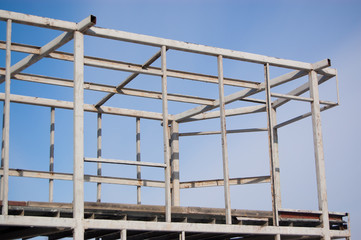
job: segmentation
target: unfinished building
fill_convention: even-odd
[[[92,15],[77,23],[0,10],[0,20],[6,23],[6,39],[1,39],[0,45],[6,64],[0,70],[0,82],[5,87],[0,99],[4,102],[3,115],[1,178],[1,196],[0,239],[29,238],[46,235],[49,239],[59,239],[69,237],[76,239],[298,239],[350,239],[348,213],[329,212],[327,198],[320,112],[338,106],[338,101],[320,100],[318,86],[332,78],[337,84],[337,71],[330,67],[330,59],[312,63],[290,60],[166,39],[110,29],[95,27],[96,18]],[[319,209],[315,211],[283,209],[281,205],[280,172],[278,149],[278,129],[307,117],[312,117],[312,123]],[[10,132],[14,118],[10,119],[10,113],[15,103],[22,106],[36,105],[50,110],[50,158],[47,165],[48,171],[40,171],[21,168],[9,168],[13,157],[9,154]],[[180,181],[179,140],[188,136],[218,135],[221,140],[223,179],[212,179],[200,181]],[[269,174],[264,176],[229,178],[229,156],[227,146],[227,135],[237,133],[264,132],[268,138],[269,159],[263,162],[269,165]],[[134,119],[136,134],[134,158],[126,160],[105,158],[102,153],[102,116],[112,115]],[[55,112],[58,108],[72,111],[73,173],[54,171],[54,158]],[[230,185],[239,185],[265,182],[270,187],[272,211],[235,209],[231,206]],[[143,63],[136,63],[85,55],[84,37],[129,44],[139,53],[155,52]],[[140,160],[140,123],[143,119],[155,121],[162,129],[163,162]],[[24,201],[12,201],[9,197],[9,178],[38,178],[47,180],[48,188],[37,191],[49,191],[49,200],[44,202]],[[180,206],[180,190],[198,187],[224,186],[224,208],[215,208]],[[73,101],[60,100],[54,93],[54,98],[14,94],[10,90],[10,80],[19,84],[26,82],[73,89]],[[21,25],[20,32],[30,26],[61,34],[41,47],[12,41],[12,28]],[[47,59],[53,59],[73,64],[73,79],[26,73],[22,71]],[[173,53],[182,53],[205,57],[214,61],[213,75],[181,70],[175,65],[181,61],[173,61],[168,58]],[[107,203],[102,201],[101,188],[103,184],[128,185],[136,189],[136,202],[132,204],[122,203]],[[170,92],[167,83],[168,79],[176,79],[180,84],[197,81],[198,86],[216,86],[218,97],[210,98]],[[224,77],[224,61],[254,65],[261,69],[262,80],[254,81]],[[146,106],[149,101],[161,103],[161,112],[106,106],[108,101],[118,95],[140,98]],[[84,116],[88,111],[97,117],[96,157],[88,157],[84,151]],[[116,85],[108,85],[100,81],[85,82],[85,67],[116,71],[129,75]],[[232,116],[251,116],[261,112],[268,126],[256,128],[226,129],[226,119]],[[303,101],[311,107],[308,112],[279,123],[276,122],[276,109],[282,107],[286,108],[291,101]],[[73,190],[72,202],[65,203],[53,201],[54,181],[72,182]],[[164,192],[164,205],[142,205],[141,192],[143,188],[161,188]],[[132,165],[137,178],[125,178],[121,176],[105,176],[101,169],[106,165]],[[210,119],[218,120],[218,128],[211,131],[199,131],[179,132],[179,126],[184,123],[192,124],[206,121]],[[125,87],[140,76],[158,79],[161,91]],[[306,82],[285,94],[270,92],[273,88],[285,85],[301,78],[307,78]],[[144,168],[161,169],[163,181],[143,179],[140,171]],[[96,185],[96,197],[93,202],[84,202],[84,185],[87,181]],[[103,97],[94,102],[86,102],[85,94],[94,90]],[[96,174],[86,174],[83,167],[87,163],[96,164]],[[29,54],[11,66],[11,56],[20,52]],[[274,78],[270,77],[270,69],[281,69],[286,72]],[[73,52],[57,51],[71,41]],[[182,107],[170,109],[169,102],[182,103]],[[244,102],[250,105],[228,108]],[[158,61],[158,66],[151,65]],[[300,96],[306,93],[310,96]]]

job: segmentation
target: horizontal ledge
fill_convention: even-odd
[[[323,235],[323,228],[301,227],[292,227],[282,226],[278,227],[272,226],[254,226],[248,225],[206,224],[201,223],[157,222],[136,221],[126,220],[118,220],[120,221],[97,219],[84,219],[82,221],[86,229],[112,229],[117,230],[121,229],[132,230],[150,231],[193,232],[238,234],[269,234],[294,235],[321,236]],[[76,221],[72,218],[41,217],[25,216],[17,216],[7,215],[9,216],[0,215],[0,225],[9,226],[24,226],[47,227],[63,227],[74,228]],[[342,237],[346,238],[351,236],[350,230],[330,230],[329,232],[331,237]]]
[[[122,160],[113,159],[95,158],[84,158],[84,161],[87,162],[107,163],[115,164],[134,165],[139,166],[156,167],[165,168],[167,167],[166,164],[159,163],[143,162],[136,161]]]
[[[155,187],[164,188],[164,182],[160,181],[141,179],[140,180],[136,179],[122,178],[105,176],[89,175],[84,175],[84,181],[87,182],[103,183],[112,184],[127,185],[134,186]],[[14,169],[9,169],[9,176],[22,177],[48,179],[62,180],[71,181],[73,180],[73,173],[60,173],[54,172],[36,171],[32,170]],[[3,175],[3,170],[1,167],[0,171],[0,175]]]
[[[210,224],[199,223],[161,222],[142,222],[129,220],[125,221],[99,220],[97,219],[87,219],[83,221],[86,228],[97,229],[101,229],[103,228],[119,230],[119,229],[136,230],[146,231],[149,230],[153,231],[190,232],[219,233],[234,234],[245,234],[268,235],[274,235],[279,234],[282,236],[302,235],[323,237],[323,228],[315,227],[301,227],[279,226],[280,227],[272,226],[260,226],[228,224]],[[330,237],[350,237],[351,235],[350,230],[329,230]]]
[[[64,218],[48,217],[44,217],[22,216],[14,216],[10,215],[4,216],[5,215],[0,215],[0,225],[5,226],[28,226],[26,227],[33,226],[54,227],[61,227],[74,228],[75,226],[75,219],[71,218]]]
[[[234,224],[210,224],[212,225],[201,223],[187,223],[173,222],[169,223],[165,222],[143,222],[127,220],[128,221],[119,221],[91,219],[84,220],[84,224],[86,228],[97,229],[107,228],[108,229],[117,229],[140,230],[144,231],[148,230],[157,231],[164,231],[179,232],[183,231],[188,232],[222,233],[233,234],[267,234],[298,235],[303,235],[307,233],[308,236],[322,236],[322,228],[298,227],[299,228],[282,226],[283,227],[267,226],[236,225]]]
[[[204,131],[202,132],[191,132],[179,133],[179,136],[195,136],[206,135],[210,135],[221,134],[221,131]],[[236,133],[240,133],[255,132],[266,131],[269,129],[265,128],[248,128],[250,129],[245,129],[227,130],[226,133],[229,134]]]
[[[89,112],[117,115],[123,116],[134,117],[138,117],[147,119],[158,120],[162,120],[163,118],[162,114],[160,113],[151,112],[136,110],[119,108],[103,106],[97,108],[90,104],[84,104],[84,111]],[[11,94],[10,99],[11,103],[12,102],[33,105],[50,107],[68,109],[73,109],[73,102],[59,100],[43,98],[26,96]],[[4,101],[5,97],[5,93],[0,93],[0,101]],[[172,120],[172,116],[170,115],[168,120]]]
[[[209,187],[218,186],[223,186],[224,184],[224,180],[222,179],[217,179],[213,180],[206,180],[196,181],[182,182],[180,183],[180,187],[181,189],[190,188]],[[270,181],[270,176],[259,176],[257,177],[236,178],[230,178],[229,180],[229,184],[232,185],[252,184],[261,183],[269,183]]]
[[[84,175],[84,181],[87,182],[114,184],[136,186],[151,187],[155,187],[164,188],[165,185],[163,181],[140,179],[141,180],[136,179],[113,177],[106,176],[88,175]],[[73,181],[73,173],[61,173],[55,172],[41,171],[18,169],[9,169],[9,176],[34,178]],[[195,188],[204,187],[223,186],[224,182],[223,179],[216,179],[212,180],[204,180],[198,181],[180,182],[180,188]],[[270,183],[270,176],[258,176],[256,177],[234,178],[230,178],[229,181],[231,185],[255,184],[260,183]],[[0,176],[4,175],[3,174],[3,170],[4,169],[0,168]]]

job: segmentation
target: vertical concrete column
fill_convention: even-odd
[[[54,170],[54,147],[55,129],[55,109],[53,106],[51,109],[51,113],[50,130],[50,153],[49,168],[49,172],[53,172]],[[54,180],[53,179],[49,179],[49,202],[53,202],[53,184]]]
[[[165,171],[165,214],[166,222],[171,222],[171,194],[170,171],[170,158],[169,139],[168,116],[168,111],[167,88],[167,78],[166,55],[166,46],[162,46],[161,51],[161,58],[162,80],[162,98],[163,120],[163,132],[164,154],[164,163],[166,164]]]
[[[99,113],[97,115],[97,158],[101,158],[102,156],[102,115],[103,114]],[[101,202],[101,184],[99,181],[97,184],[97,202]],[[99,161],[97,164],[97,176],[101,176],[102,174],[102,165]]]
[[[323,145],[322,135],[321,120],[320,110],[319,95],[317,73],[312,70],[309,74],[310,97],[314,100],[311,104],[312,121],[314,148],[316,171],[317,182],[318,196],[318,200],[319,210],[322,211],[322,215],[321,220],[324,231],[324,240],[330,240],[329,231],[329,217],[327,195],[326,181],[325,170],[325,165]]]
[[[74,116],[73,120],[74,122],[74,150],[73,183],[73,216],[75,223],[74,233],[73,235],[74,239],[79,240],[84,239],[84,229],[83,225],[84,213],[84,128],[84,111],[83,107],[84,103],[84,87],[83,89],[84,81],[84,37],[82,33],[76,30],[74,33],[74,112],[73,110]]]
[[[223,59],[222,55],[219,55],[217,61],[218,59],[218,83],[219,89],[220,111],[221,132],[222,150],[223,167],[224,185],[224,189],[226,217],[226,224],[232,224],[231,211],[230,189],[229,178],[228,156],[227,141],[226,129],[225,106],[224,92],[223,73]]]
[[[140,119],[138,116],[136,119],[136,159],[139,163],[141,161],[141,157],[140,142]],[[137,204],[141,204],[141,186],[137,186]],[[141,166],[137,166],[137,180],[141,181]]]
[[[122,240],[126,240],[127,238],[127,231],[128,230],[124,229],[120,231],[120,236],[121,234],[120,238],[121,237],[120,239]]]
[[[279,155],[278,146],[278,132],[277,128],[273,128],[277,125],[277,116],[276,109],[272,107],[271,110],[271,115],[273,119],[272,124],[273,122],[273,127],[272,126],[273,134],[273,157],[274,175],[275,195],[275,202],[277,206],[278,209],[282,208],[281,190],[280,171]]]
[[[269,156],[270,158],[270,165],[271,187],[272,200],[273,220],[273,226],[279,226],[279,221],[278,210],[280,206],[280,194],[279,169],[278,148],[277,131],[274,127],[276,123],[276,111],[272,108],[272,104],[270,86],[269,64],[268,63],[264,65],[265,84],[266,100],[267,121],[268,127]],[[276,240],[280,240],[280,236],[278,233],[275,237]]]
[[[181,231],[183,232],[179,233],[179,240],[185,240],[185,231]]]

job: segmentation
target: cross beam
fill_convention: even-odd
[[[233,116],[247,114],[262,112],[266,111],[266,108],[264,104],[259,104],[261,105],[250,106],[238,108],[230,109],[225,110],[226,116]],[[188,122],[202,120],[217,118],[220,116],[219,111],[210,111],[212,112],[207,112],[196,115],[188,118],[181,122]],[[310,84],[306,83],[289,92],[287,95],[298,96],[308,91],[309,89],[309,85]],[[330,71],[325,71],[323,77],[322,75],[318,77],[318,84],[321,84],[335,76],[335,75],[331,68]],[[271,103],[273,108],[277,108],[285,104],[291,100],[289,99],[280,98]],[[327,104],[333,106],[337,105],[338,103],[327,102],[325,101],[320,101],[321,104]],[[330,108],[328,106],[325,110]]]
[[[196,115],[213,109],[219,107],[220,103],[220,99],[216,99],[213,105],[201,105],[191,109],[178,114],[174,115],[174,119],[178,122],[182,122],[184,120],[188,118]],[[247,88],[237,92],[229,95],[225,97],[225,104],[227,104],[243,98],[260,92],[265,89],[265,84],[264,82],[260,84],[258,89]],[[297,70],[291,72],[272,79],[270,83],[270,87],[274,87],[292,80],[299,78],[308,74],[308,71],[304,70]],[[316,71],[317,70],[331,66],[330,65],[330,59],[326,59],[321,61],[314,64],[313,65]]]

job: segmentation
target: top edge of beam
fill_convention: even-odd
[[[268,63],[273,66],[302,70],[318,70],[330,66],[330,60],[328,59],[320,61],[320,63],[327,63],[327,66],[323,65],[316,65],[309,63],[299,61],[284,59],[262,55],[238,51],[213,47],[180,41],[167,39],[139,34],[110,29],[102,28],[93,26],[85,31],[85,34],[93,36],[118,40],[142,44],[160,47],[165,46],[169,49],[178,50],[216,56],[221,55],[225,58],[257,63],[262,64]],[[0,20],[5,20],[10,19],[15,22],[18,23],[42,27],[67,31],[74,31],[79,30],[79,24],[72,22],[26,14],[8,11],[4,10],[0,10]],[[92,25],[96,24],[96,17],[90,14],[89,18]]]
[[[25,24],[28,25],[41,27],[65,31],[73,31],[78,30],[77,23],[72,22],[68,21],[60,20],[32,15],[15,12],[3,10],[0,9],[0,20],[5,21],[8,19],[10,19],[15,23]],[[91,15],[92,16],[91,20],[95,22],[95,17]]]
[[[190,52],[203,54],[208,55],[216,56],[221,55],[225,58],[257,63],[262,64],[268,63],[273,66],[302,70],[314,70],[313,64],[304,62],[284,59],[256,54],[232,50],[214,47],[192,43],[162,38],[140,34],[132,33],[123,31],[104,28],[96,27],[93,26],[86,31],[85,34],[92,36],[124,41],[135,43],[142,44],[159,47],[164,46],[170,49]]]

